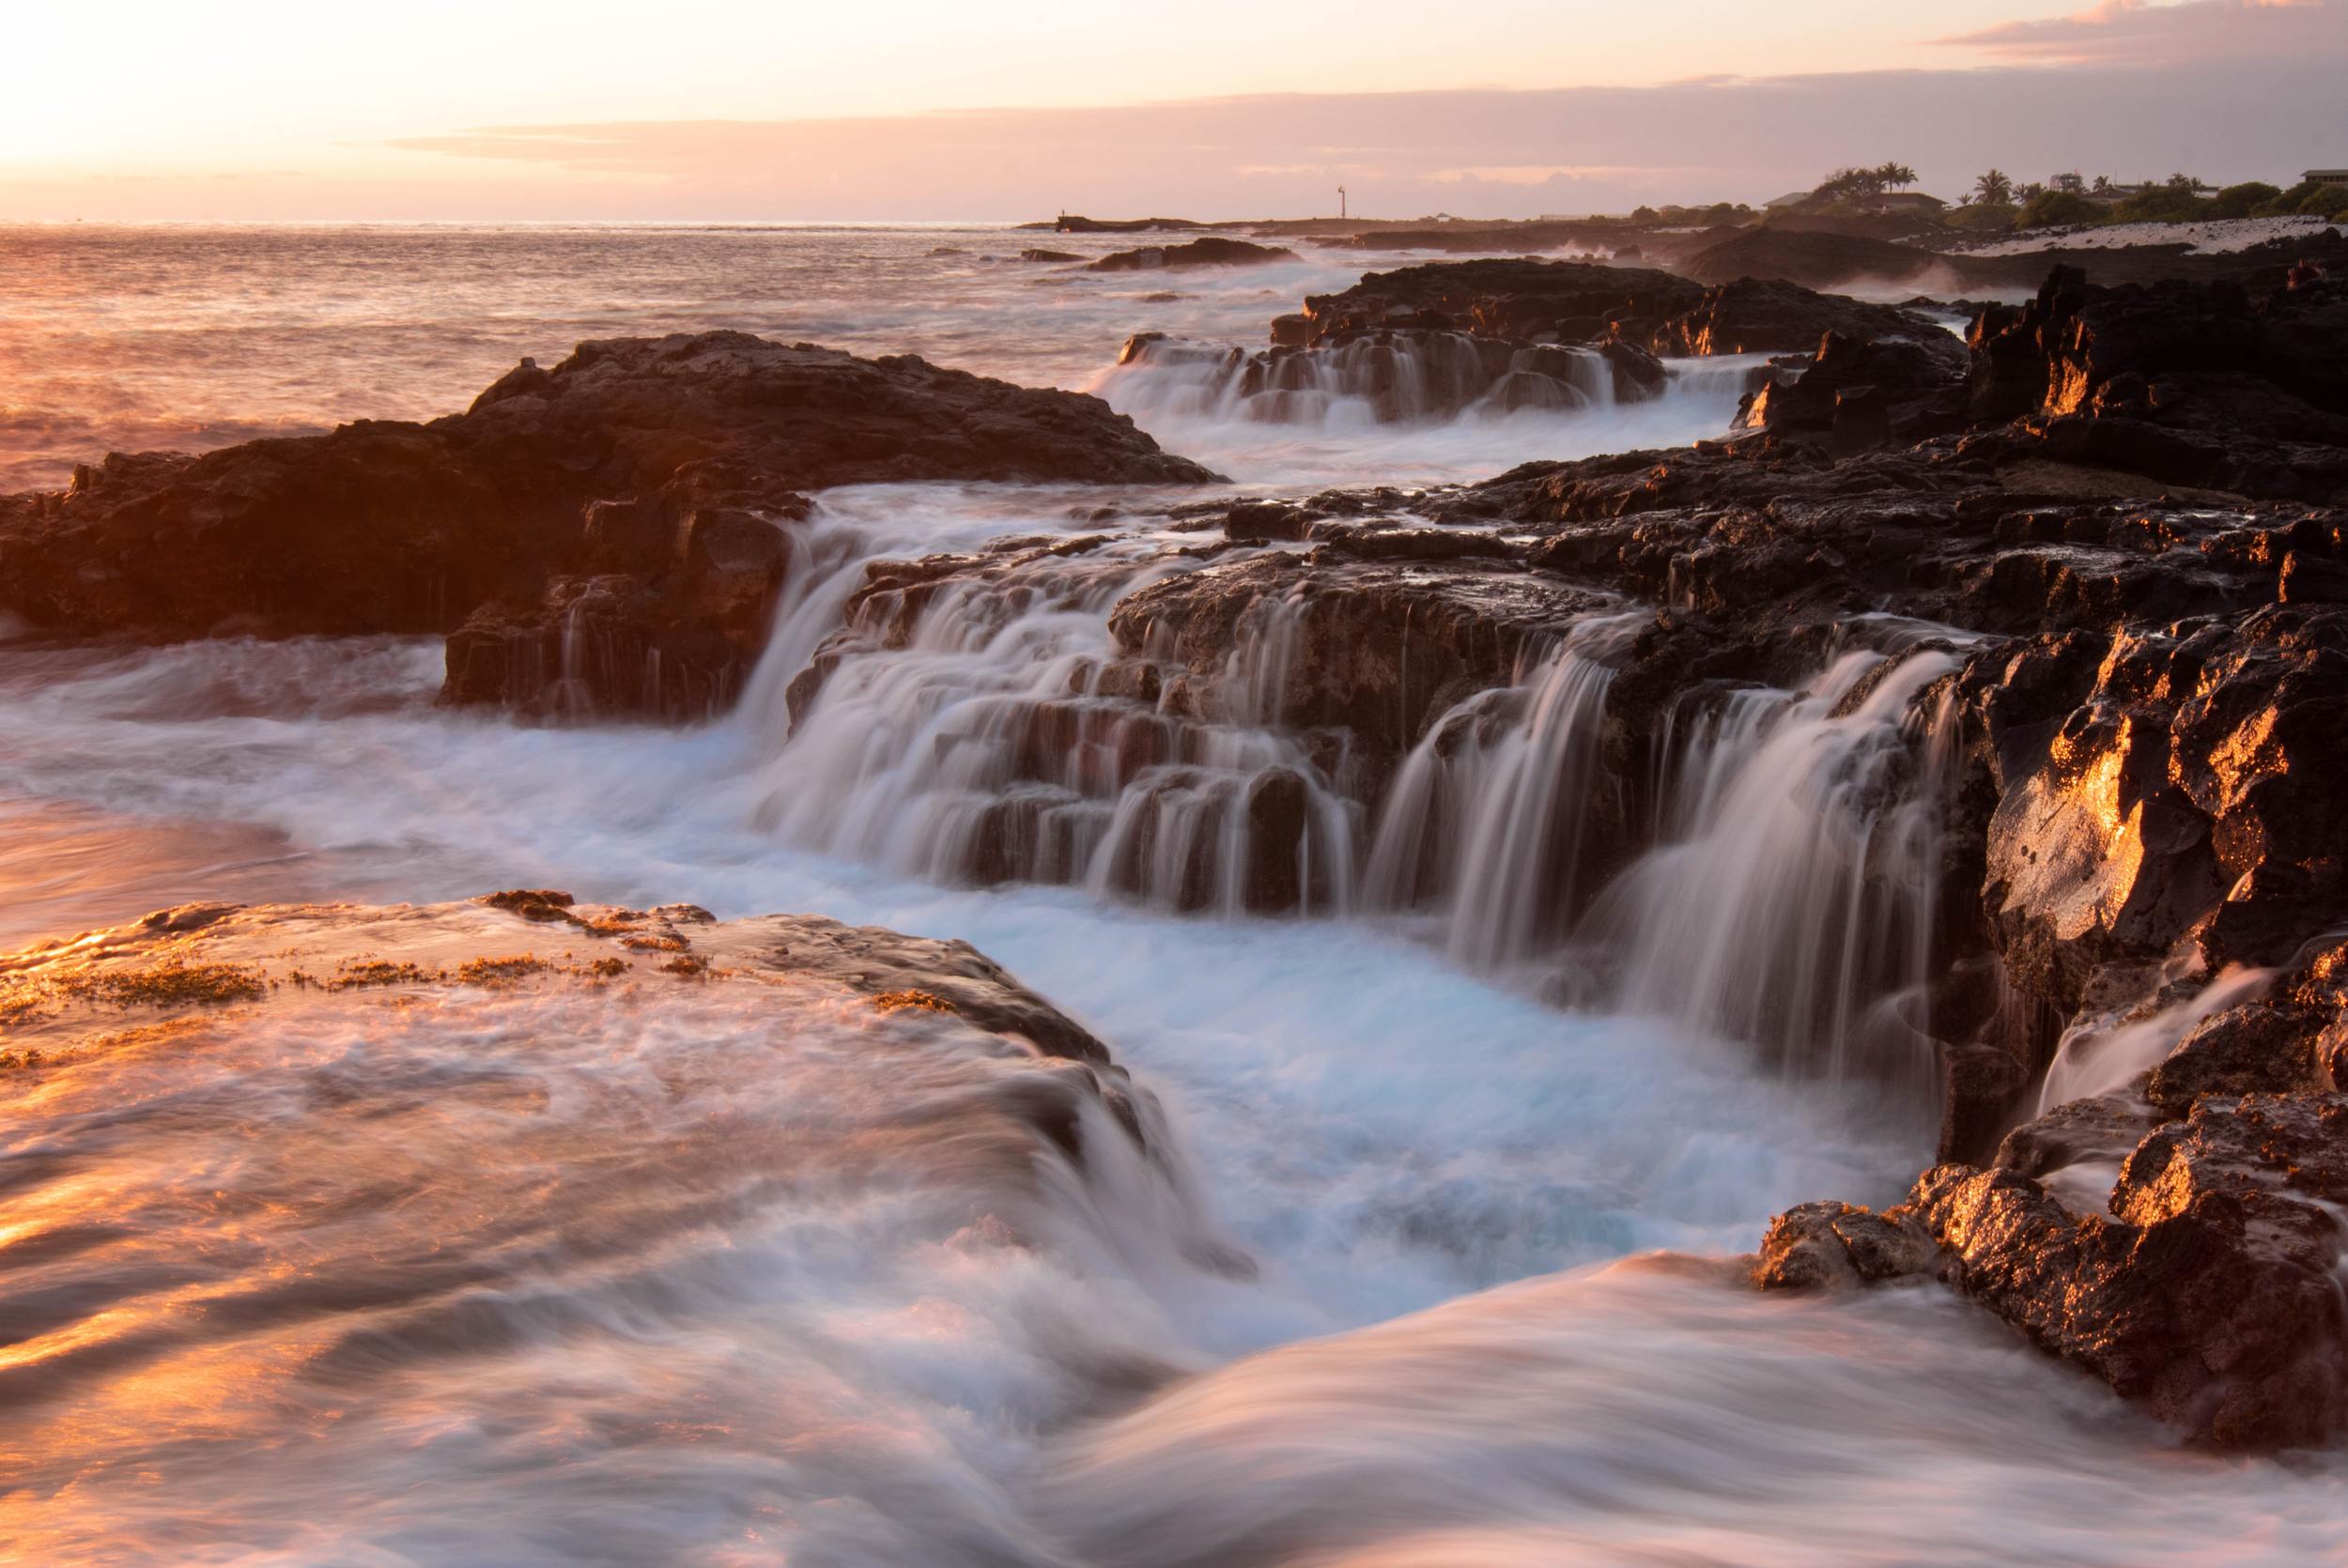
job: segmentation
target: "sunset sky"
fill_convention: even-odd
[[[1060,209],[1239,217],[1333,209],[1339,181],[1368,215],[1608,210],[1652,199],[1766,199],[1850,161],[1900,158],[1945,194],[1992,161],[2028,178],[2062,166],[2138,177],[2183,167],[2215,179],[2289,177],[2311,163],[2348,164],[2348,0],[2112,0],[2068,15],[2037,0],[1813,0],[1769,7],[1670,0],[1630,6],[1530,0],[1205,0],[1151,8],[1043,0],[862,0],[851,5],[698,0],[417,0],[397,7],[238,0],[211,7],[98,0],[22,9],[5,23],[14,69],[0,99],[0,218],[896,219],[1024,217]]]

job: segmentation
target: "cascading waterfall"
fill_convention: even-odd
[[[950,585],[913,615],[909,634],[895,627],[907,613],[900,593],[878,594],[857,607],[847,631],[826,648],[799,624],[763,666],[752,693],[765,732],[778,738],[759,823],[804,845],[945,883],[1026,881],[1070,884],[1176,910],[1335,912],[1350,905],[1358,812],[1300,738],[1278,728],[1294,611],[1275,603],[1255,607],[1222,678],[1197,693],[1177,679],[1161,685],[1156,666],[1120,659],[1106,626],[1110,607],[1169,568],[1161,561],[1112,555],[1024,562],[998,577]],[[810,622],[853,596],[845,565],[801,607]],[[832,667],[795,726],[788,712],[794,681],[827,660]]]
[[[1611,665],[1644,620],[1631,614],[1591,618],[1511,686],[1469,698],[1438,721],[1399,769],[1379,819],[1364,878],[1366,907],[1439,911],[1441,939],[1453,959],[1474,969],[1506,972],[1572,951],[1616,955],[1613,1002],[1702,1033],[1755,1043],[1801,1076],[1905,1080],[1927,1099],[1930,1050],[1918,1015],[1926,972],[1939,819],[1954,736],[1948,711],[1920,724],[1908,716],[1918,694],[1954,665],[1945,653],[1847,652],[1801,694],[1753,688],[1711,694],[1692,712],[1673,714],[1659,737],[1650,847],[1601,891],[1586,871],[1603,821],[1632,832],[1620,785],[1601,765]]]
[[[1611,409],[1616,401],[1613,370],[1602,354],[1585,347],[1550,345],[1517,347],[1455,331],[1371,332],[1331,346],[1257,353],[1148,333],[1134,339],[1097,390],[1145,424],[1169,418],[1353,428],[1534,411],[1552,413]]]
[[[1918,1012],[1926,976],[1942,787],[1953,762],[1954,729],[1948,703],[1915,734],[1908,714],[1920,693],[1956,663],[1944,652],[1910,653],[1888,670],[1879,652],[1846,653],[1808,690],[1768,710],[1744,701],[1695,733],[1682,762],[1671,819],[1688,831],[1633,867],[1595,910],[1590,925],[1622,949],[1621,998],[1627,1007],[1766,1047],[1793,1069],[1839,1081],[1861,1077],[1925,1083],[1932,1057]]]
[[[1945,653],[1846,652],[1804,691],[1712,691],[1669,717],[1658,741],[1650,808],[1602,765],[1613,667],[1645,623],[1639,612],[1593,615],[1524,660],[1515,684],[1467,698],[1429,727],[1378,797],[1337,737],[1296,732],[1286,701],[1305,603],[1268,596],[1246,608],[1223,668],[1203,681],[1185,670],[1171,645],[1120,650],[1107,628],[1113,606],[1163,574],[1193,568],[1144,538],[1064,556],[1045,550],[935,589],[880,589],[857,598],[869,556],[846,528],[818,532],[806,585],[780,612],[778,638],[745,706],[770,746],[758,825],[801,845],[945,884],[1042,881],[1181,912],[1433,915],[1439,945],[1462,967],[1558,983],[1557,958],[1577,951],[1619,1006],[1758,1046],[1800,1076],[1924,1082],[1929,1054],[1921,1016],[1949,724],[1910,722],[1910,705],[1954,660]],[[1627,834],[1653,845],[1601,888]]]
[[[1203,724],[1178,726],[1180,761],[1145,768],[1122,785],[1112,822],[1086,879],[1095,892],[1118,892],[1175,908],[1337,913],[1351,907],[1359,810],[1346,790],[1350,769],[1341,751],[1330,769],[1318,764],[1283,723],[1303,606],[1293,598],[1263,598],[1247,607],[1221,676],[1196,698]],[[1175,702],[1174,690],[1163,690],[1156,721],[1163,724]]]
[[[1654,746],[1653,765],[1658,782],[1652,800],[1652,841],[1663,845],[1690,838],[1717,818],[1722,796],[1759,745],[1763,729],[1786,705],[1787,694],[1774,687],[1740,687],[1722,693],[1700,693],[1701,700],[1681,700],[1669,709]]]
[[[1385,801],[1364,878],[1367,901],[1377,907],[1402,909],[1430,904],[1443,910],[1446,947],[1455,959],[1472,967],[1497,970],[1555,947],[1574,903],[1591,800],[1597,790],[1605,698],[1614,674],[1605,659],[1638,631],[1643,617],[1628,614],[1585,621],[1510,687],[1477,694],[1444,715],[1406,759]]]

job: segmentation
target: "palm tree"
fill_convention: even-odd
[[[1916,183],[1917,177],[1915,171],[1910,167],[1895,161],[1888,161],[1872,171],[1876,178],[1884,189],[1897,190]]]
[[[1992,168],[1976,178],[1973,189],[1982,205],[1998,206],[2011,205],[2014,191],[2013,180],[2000,169]]]

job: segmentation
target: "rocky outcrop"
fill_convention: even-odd
[[[2338,1095],[2204,1097],[2187,1116],[2156,1129],[2128,1152],[2104,1208],[2082,1210],[2028,1174],[2006,1166],[1941,1165],[1923,1175],[1907,1203],[1880,1213],[1835,1202],[1802,1205],[1773,1222],[1753,1268],[1754,1283],[1766,1290],[1841,1287],[1932,1273],[2053,1352],[2076,1362],[2211,1447],[2305,1447],[2328,1442],[2348,1420],[2348,1307],[2336,1276],[2343,1237],[2340,1205],[2348,1197],[2348,1099]]]
[[[2342,1236],[2338,1206],[2348,1197],[2348,1097],[2204,1097],[2186,1118],[2157,1129],[2127,1156],[2105,1212],[2078,1213],[2033,1179],[2008,1170],[1941,1166],[1919,1181],[1912,1206],[1939,1246],[1939,1267],[1954,1285],[2055,1352],[2078,1362],[2207,1443],[2227,1447],[2301,1446],[2327,1441],[2348,1417],[2348,1315],[2336,1275]]]
[[[1696,308],[1705,294],[1703,288],[1669,272],[1562,261],[1481,260],[1430,264],[1367,275],[1339,294],[1308,297],[1305,303],[1308,345],[1332,343],[1371,329],[1428,329],[1515,342],[1587,343],[1608,338],[1641,344],[1667,319]],[[1793,347],[1815,342],[1816,333],[1781,346]]]
[[[1836,1204],[1803,1205],[1773,1223],[1753,1269],[1763,1288],[1815,1288],[1932,1273],[2054,1353],[2075,1361],[2211,1447],[2270,1448],[2325,1444],[2348,1424],[2348,1307],[2339,1284],[2348,1187],[2348,1099],[2336,1092],[2338,1042],[2348,1038],[2347,944],[2335,939],[2309,952],[2265,999],[2223,1010],[2197,1025],[2133,1093],[2069,1102],[2016,1129],[1985,1164],[1946,1163],[1923,1175],[1907,1203],[1881,1214]]]
[[[1830,331],[1814,354],[1773,360],[1769,380],[1743,403],[1738,425],[1824,440],[1837,457],[1894,446],[1906,446],[1960,427],[1967,354],[1946,335],[1913,340],[1856,338]]]
[[[1012,387],[901,356],[878,360],[722,333],[587,343],[552,370],[525,361],[483,393],[468,412],[424,424],[364,421],[321,437],[253,442],[207,454],[117,456],[78,471],[70,490],[0,500],[0,607],[48,634],[164,641],[216,635],[287,636],[449,632],[481,617],[458,653],[450,698],[552,705],[555,697],[528,673],[578,682],[594,707],[672,715],[696,713],[746,666],[789,547],[769,534],[806,512],[801,490],[842,484],[920,478],[1189,484],[1211,478],[1089,396]],[[607,633],[615,680],[601,684],[547,656],[561,625],[583,617]],[[649,675],[633,659],[639,645],[679,656]]]
[[[2097,977],[2114,965],[2148,970],[2184,945],[2213,974],[2227,963],[2279,964],[2341,913],[2346,837],[2326,804],[2343,757],[2339,724],[2348,710],[2348,610],[2277,603],[2238,618],[2221,613],[2094,639],[2043,638],[1966,672],[1984,764],[1999,787],[1999,807],[1985,825],[1985,903],[2010,974],[2058,1007],[2081,1007]]]
[[[2348,440],[2348,281],[2315,280],[2257,298],[2230,284],[2094,287],[2077,271],[2061,268],[2025,306],[1986,308],[1972,328],[1967,413],[1978,424],[2028,417],[2042,419],[2071,448],[2203,487],[2321,500],[2348,495],[2348,476],[2340,456]]]
[[[1815,292],[1795,284],[1738,276],[1711,287],[1668,271],[1577,262],[1480,260],[1426,265],[1368,275],[1342,293],[1307,298],[1303,314],[1275,323],[1274,343],[1305,346],[1335,343],[1369,330],[1447,331],[1506,342],[1618,343],[1653,353],[1679,355],[1808,350],[1829,331],[1867,338],[1910,337],[1925,341],[1947,336],[1932,321],[1912,312]]]
[[[1881,427],[1874,445],[1900,437],[1911,439],[1950,425],[1965,351],[1932,321],[1907,311],[1820,295],[1788,284],[1743,280],[1708,290],[1667,272],[1571,262],[1478,261],[1428,265],[1369,275],[1341,294],[1309,297],[1303,312],[1274,320],[1271,349],[1255,353],[1145,331],[1127,340],[1120,366],[1163,371],[1194,381],[1195,397],[1276,423],[1317,420],[1333,398],[1359,399],[1383,421],[1449,418],[1468,408],[1571,410],[1596,402],[1630,403],[1661,394],[1668,378],[1657,356],[1816,350],[1824,335],[1841,333],[1852,342],[1813,388],[1852,387],[1845,428]],[[1808,415],[1756,416],[1755,423],[1817,424]],[[1787,364],[1777,377],[1790,389],[1797,367]],[[1854,376],[1873,376],[1866,397]]]
[[[1047,229],[1061,233],[1118,233],[1195,231],[1212,226],[1199,221],[1157,217],[1130,220],[1094,220],[1085,216],[1062,214],[1056,221],[1021,225],[1029,229]]]
[[[1969,254],[1959,241],[1912,235],[1905,238],[1789,228],[1775,221],[1765,225],[1734,230],[1687,252],[1674,266],[1693,279],[1720,284],[1742,278],[1786,283],[1833,292],[1862,284],[1917,290],[1921,293],[1986,297],[2033,288],[2056,267],[2069,268],[2103,285],[2180,283],[2193,287],[2226,283],[2259,291],[2280,287],[2294,266],[2305,257],[2338,270],[2348,266],[2348,238],[2335,230],[2237,252],[2197,254],[2186,243],[2064,249],[2057,240],[2039,252],[1993,255]]]
[[[1962,350],[1936,322],[1904,308],[1870,303],[1778,280],[1738,277],[1709,287],[1692,306],[1666,319],[1645,338],[1644,346],[1662,354],[1697,355],[1779,351],[1812,347],[1831,332],[1852,340],[1912,343],[1955,370],[1963,367]]]
[[[1111,254],[1089,264],[1085,270],[1105,272],[1249,266],[1299,259],[1294,252],[1285,248],[1259,245],[1253,242],[1210,237],[1179,245],[1143,248]]]

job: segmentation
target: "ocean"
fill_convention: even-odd
[[[1841,700],[1849,670],[1754,699],[1644,887],[1656,902],[1647,991],[1568,1006],[1465,907],[1511,867],[1467,873],[1444,914],[1381,906],[1368,870],[1304,917],[1182,911],[1083,874],[974,888],[944,854],[969,802],[925,762],[1105,653],[1107,607],[1173,563],[1182,538],[1145,515],[1092,564],[1022,583],[1019,606],[946,603],[915,643],[846,659],[802,723],[779,701],[871,561],[1104,527],[1086,487],[904,484],[825,494],[765,667],[738,710],[706,725],[537,724],[438,707],[438,640],[216,641],[154,650],[0,644],[0,945],[23,946],[198,899],[431,902],[524,885],[626,904],[691,900],[723,917],[796,910],[971,942],[1092,1029],[1166,1111],[1166,1158],[1098,1173],[987,1161],[906,1126],[984,1120],[999,1064],[949,1039],[911,1047],[823,1006],[722,992],[657,1016],[576,997],[502,993],[377,1008],[289,1007],[218,1050],[124,1049],[63,1075],[0,1077],[0,1553],[23,1561],[1224,1565],[2337,1561],[2340,1463],[2212,1460],[1940,1290],[1793,1299],[1746,1290],[1732,1263],[1786,1205],[1825,1195],[1889,1203],[1932,1151],[1929,1117],[1874,1084],[1784,1072],[1671,994],[1738,934],[1819,909],[1738,901],[1779,850],[1815,861],[1848,850],[1802,758],[1850,770],[1891,743],[1891,719]],[[1309,250],[1296,262],[1215,272],[1088,274],[1016,258],[1036,245],[1093,255],[1136,241],[980,227],[77,227],[0,228],[0,489],[54,485],[106,450],[201,449],[350,420],[453,412],[524,355],[549,363],[587,338],[732,329],[1095,392],[1247,496],[1474,480],[1526,460],[1683,443],[1726,432],[1750,361],[1678,364],[1664,397],[1381,423],[1340,390],[1264,419],[1187,363],[1118,365],[1132,332],[1254,347],[1303,297],[1416,258]],[[1548,767],[1527,730],[1444,776],[1507,807]],[[1568,646],[1523,682],[1566,724],[1589,686]],[[1226,727],[1236,767],[1291,755],[1275,713]],[[1730,807],[1740,781],[1786,807],[1754,830]]]

